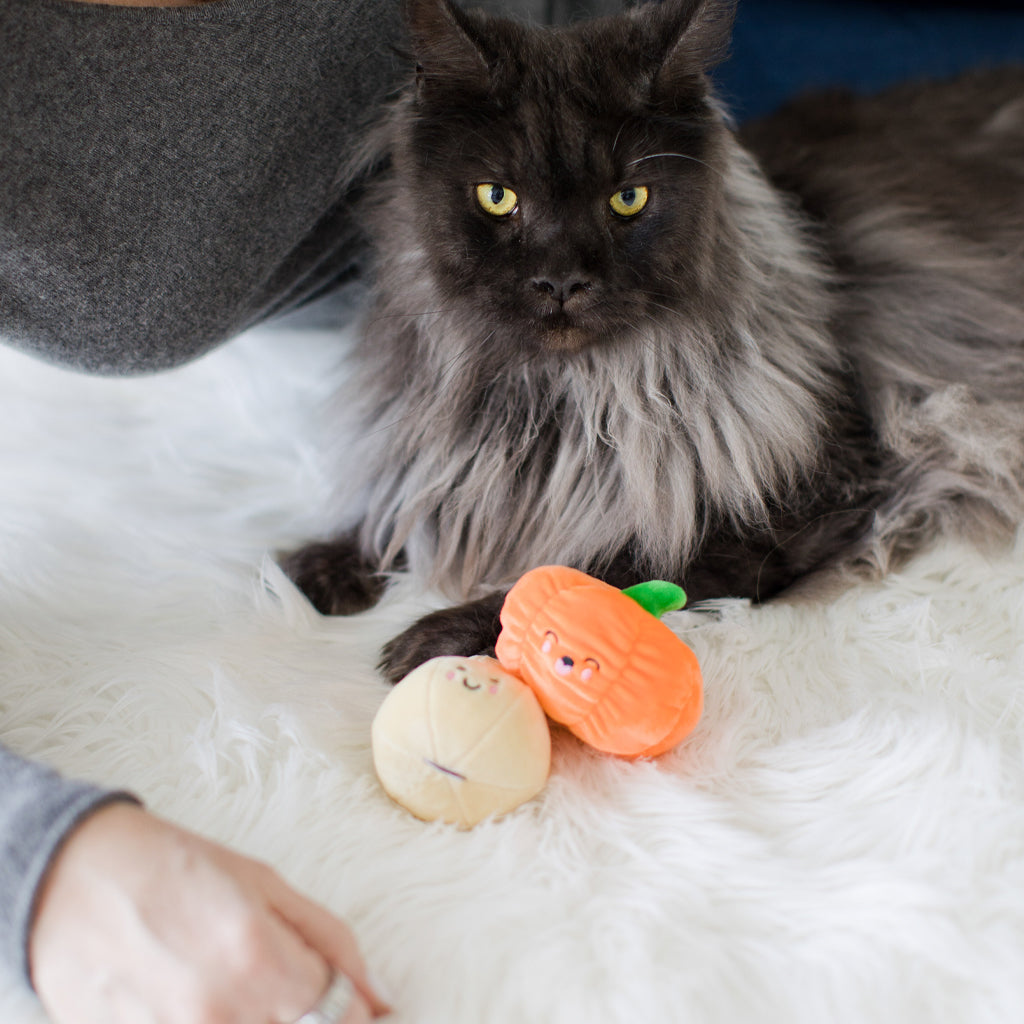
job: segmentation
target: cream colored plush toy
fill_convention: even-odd
[[[443,820],[468,829],[488,816],[504,814],[539,793],[545,786],[550,768],[550,733],[547,720],[532,690],[490,657],[443,657],[430,660],[406,676],[386,697],[372,724],[372,746],[376,771],[387,793],[398,803],[424,820]]]

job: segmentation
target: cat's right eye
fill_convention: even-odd
[[[613,212],[621,218],[630,218],[640,213],[648,203],[649,191],[645,186],[631,186],[617,192],[609,199],[609,204]]]
[[[505,217],[514,213],[518,206],[518,197],[514,191],[496,183],[483,183],[476,186],[476,199],[481,208],[487,213],[495,217]]]

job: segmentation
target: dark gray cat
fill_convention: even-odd
[[[384,670],[395,679],[429,655],[487,650],[496,637],[502,588],[538,563],[572,564],[621,585],[654,576],[681,581],[694,600],[725,595],[764,599],[825,567],[880,571],[947,530],[987,536],[1020,520],[1024,501],[1024,69],[1016,68],[862,98],[838,94],[799,102],[736,136],[706,77],[727,46],[733,5],[725,0],[676,0],[561,29],[541,29],[461,10],[444,0],[409,0],[406,8],[417,73],[370,146],[390,158],[366,212],[380,253],[376,298],[356,357],[344,431],[350,517],[338,539],[290,555],[285,566],[322,612],[349,613],[374,601],[387,567],[402,563],[469,603],[424,618],[385,649]]]

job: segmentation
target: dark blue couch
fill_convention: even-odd
[[[795,92],[820,86],[845,84],[859,91],[872,91],[905,78],[944,76],[972,66],[1024,61],[1024,2],[1020,0],[930,0],[886,2],[879,0],[739,0],[731,58],[715,74],[722,94],[740,119],[768,112]]]

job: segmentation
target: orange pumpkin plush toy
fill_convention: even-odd
[[[656,616],[683,606],[685,594],[672,584],[656,581],[623,591],[569,567],[545,566],[526,573],[509,592],[501,612],[502,629],[496,645],[497,657],[505,669],[519,676],[533,689],[547,715],[599,750],[630,758],[653,757],[676,746],[695,727],[703,706],[703,689],[699,665],[693,652]]]

